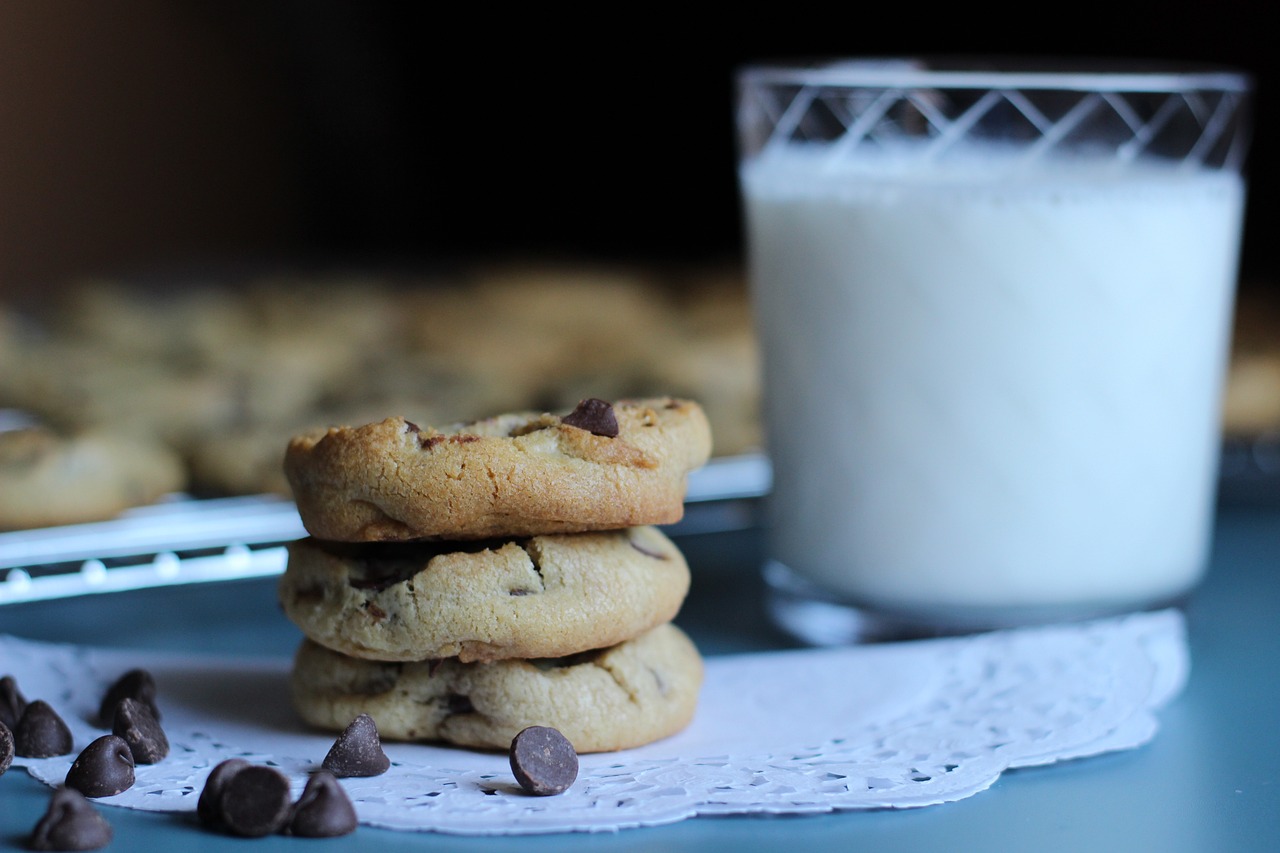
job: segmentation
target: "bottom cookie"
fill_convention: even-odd
[[[291,682],[294,705],[304,721],[317,727],[341,731],[361,712],[373,717],[382,738],[390,740],[442,741],[463,746],[506,750],[517,733],[531,724],[557,728],[582,753],[628,749],[658,740],[682,730],[692,720],[703,675],[702,660],[689,638],[672,624],[664,624],[617,646],[563,658],[464,664],[454,659],[405,663],[376,662],[347,657],[306,640],[297,651]]]

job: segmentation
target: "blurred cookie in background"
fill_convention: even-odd
[[[177,454],[160,443],[98,431],[61,433],[40,425],[0,432],[0,530],[25,529],[108,519],[131,507],[152,503],[167,494],[183,490],[187,478]]]
[[[716,456],[735,454],[759,448],[759,381],[745,284],[738,266],[686,269],[538,260],[483,263],[434,274],[275,274],[234,281],[204,280],[138,285],[107,279],[75,281],[49,299],[39,314],[21,315],[0,305],[0,408],[19,410],[56,430],[106,432],[127,437],[181,460],[182,482],[197,496],[287,493],[280,464],[289,436],[316,427],[355,425],[397,416],[424,423],[467,421],[496,410],[569,411],[583,398],[636,398],[669,393],[703,401],[717,439]],[[73,521],[50,500],[44,522]]]

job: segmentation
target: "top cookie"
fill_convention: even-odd
[[[702,409],[694,402],[669,397],[608,403],[587,399],[568,415],[517,413],[440,428],[420,427],[397,416],[370,424],[296,436],[288,445],[283,465],[305,528],[315,538],[347,542],[422,539],[462,539],[577,532],[676,522],[682,517],[687,473],[706,462],[711,450],[710,429]]]

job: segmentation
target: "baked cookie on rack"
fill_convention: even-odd
[[[63,433],[44,426],[32,426],[16,430],[0,431],[0,530],[34,528],[110,519],[127,508],[151,503],[168,493],[183,489],[186,475],[178,455],[156,441],[121,436],[99,431]]]
[[[711,432],[703,410],[693,401],[665,397],[620,401],[584,400],[571,414],[517,413],[439,428],[421,427],[398,416],[358,427],[341,427],[294,437],[288,444],[283,465],[305,528],[315,538],[348,542],[505,537],[599,530],[675,522],[681,519],[688,473],[706,463],[711,451]]]
[[[566,736],[578,752],[603,752],[635,747],[672,735],[688,725],[693,716],[703,676],[702,660],[690,640],[676,627],[666,623],[617,646],[564,658],[465,664],[455,659],[409,663],[376,662],[348,657],[306,640],[297,652],[291,679],[292,702],[306,723],[339,732],[363,712],[375,718],[380,736],[388,740],[441,741],[463,746],[506,750],[517,733],[530,725],[551,726]]]

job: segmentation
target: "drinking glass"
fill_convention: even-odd
[[[774,485],[766,501],[767,577],[772,615],[785,629],[813,643],[962,632],[1112,614],[1175,603],[1197,584],[1205,571],[1220,446],[1219,422],[1244,204],[1249,77],[1221,69],[904,59],[747,67],[739,72],[737,111],[748,267],[763,358],[766,432]]]

